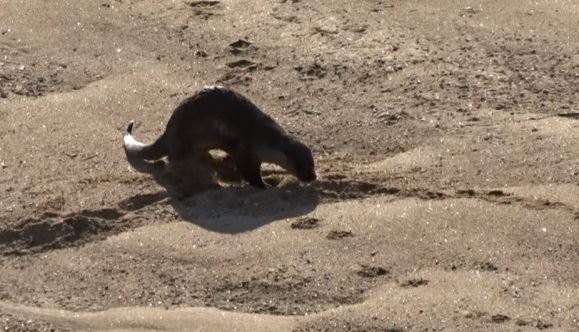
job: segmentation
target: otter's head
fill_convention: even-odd
[[[287,161],[289,165],[288,170],[301,181],[306,182],[313,182],[317,177],[315,171],[314,160],[310,149],[304,144],[292,138],[287,144],[283,150]]]

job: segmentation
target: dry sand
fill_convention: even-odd
[[[499,1],[360,1],[252,0],[234,1],[80,0],[74,1],[0,0],[0,326],[9,331],[144,330],[219,331],[489,331],[579,331],[579,5],[575,0]],[[172,199],[152,178],[130,170],[122,152],[122,132],[129,120],[138,120],[137,137],[148,142],[160,134],[173,108],[185,97],[206,84],[231,86],[249,97],[286,128],[313,147],[320,179],[309,187],[290,183],[263,192],[243,185],[204,192],[185,200]]]

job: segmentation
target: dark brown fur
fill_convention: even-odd
[[[289,135],[270,117],[244,96],[230,89],[222,87],[212,87],[203,89],[183,101],[174,111],[163,134],[152,144],[138,143],[132,136],[133,122],[129,124],[125,138],[125,152],[130,163],[141,165],[143,161],[155,161],[167,156],[170,163],[178,163],[193,157],[199,159],[205,158],[210,150],[217,149],[225,151],[233,159],[242,178],[255,187],[266,188],[261,176],[260,167],[263,162],[278,164],[303,182],[310,182],[316,179],[313,157],[309,148],[295,138]]]

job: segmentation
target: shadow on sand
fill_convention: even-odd
[[[174,181],[169,178],[161,172],[148,170],[158,184],[166,190],[155,194],[137,195],[119,203],[120,207],[128,211],[135,211],[150,205],[165,201],[172,206],[175,212],[184,220],[208,230],[221,233],[234,234],[253,230],[280,219],[293,218],[309,213],[315,209],[319,201],[319,196],[316,191],[308,187],[297,186],[290,189],[283,189],[275,187],[263,190],[252,187],[248,185],[211,188],[206,190],[200,190],[185,198],[180,198],[176,190]],[[265,178],[266,182],[277,186],[279,181]]]
[[[240,188],[227,188],[214,190],[195,196],[183,201],[172,200],[172,206],[183,219],[206,229],[216,232],[234,234],[256,229],[277,220],[298,217],[314,210],[318,203],[318,197],[315,192],[302,190],[287,191],[274,188],[262,190],[246,187]]]

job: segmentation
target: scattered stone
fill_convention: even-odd
[[[220,4],[220,1],[218,0],[202,0],[198,1],[192,1],[188,3],[189,6],[194,8],[199,7],[211,7]]]
[[[493,263],[489,262],[485,262],[480,264],[480,269],[484,271],[497,271],[498,269]]]
[[[377,267],[362,265],[360,270],[356,273],[360,276],[366,278],[375,278],[379,276],[382,276],[388,273],[389,273],[389,271],[381,267]]]
[[[365,32],[368,28],[368,25],[364,24],[363,25],[359,25],[351,26],[348,30],[355,33],[361,33]]]
[[[242,60],[239,60],[227,63],[227,66],[231,68],[240,68],[238,67],[245,68],[256,68],[257,66],[257,64],[256,63],[249,60],[244,59],[240,59]]]
[[[73,159],[77,157],[78,156],[78,152],[76,151],[65,151],[64,154],[70,158]]]
[[[486,312],[478,311],[470,311],[465,314],[465,318],[472,319],[480,318],[486,316],[487,314]]]
[[[541,330],[545,329],[549,329],[549,328],[553,327],[553,324],[546,322],[541,321],[540,319],[536,321],[534,325],[535,327]]]
[[[230,44],[229,46],[233,48],[247,48],[253,44],[251,42],[241,39],[238,40]]]
[[[311,229],[315,228],[319,226],[319,219],[312,217],[304,217],[306,218],[301,218],[293,222],[292,222],[290,227],[293,229]]]
[[[464,8],[463,8],[460,14],[461,17],[467,16],[471,17],[476,14],[480,12],[481,12],[481,10],[469,6]]]
[[[316,62],[311,65],[305,66],[297,66],[293,68],[298,72],[300,80],[305,80],[320,79],[326,76],[327,73],[327,69],[322,65]]]
[[[409,279],[405,281],[400,284],[401,287],[417,287],[425,285],[426,285],[430,282],[428,280],[421,278],[412,278],[414,279]]]
[[[341,231],[333,230],[328,233],[326,237],[329,239],[333,240],[342,239],[348,237],[353,237],[353,233],[350,231]]]
[[[333,28],[314,27],[313,30],[313,34],[317,34],[318,33],[322,35],[330,35],[338,34],[338,33],[337,29]]]
[[[476,191],[472,189],[466,189],[462,190],[457,190],[456,194],[461,195],[474,196],[476,195]]]
[[[510,196],[510,194],[503,192],[505,191],[499,190],[492,190],[488,192],[487,191],[487,195],[492,196],[502,197],[506,196]]]
[[[231,54],[236,55],[256,51],[258,48],[248,41],[243,39],[240,39],[230,44],[229,45]]]
[[[557,116],[560,117],[568,118],[573,119],[579,119],[579,112],[573,112],[569,113],[558,113]]]
[[[501,314],[496,314],[491,317],[492,322],[497,323],[503,323],[511,319],[509,318],[511,317]]]

